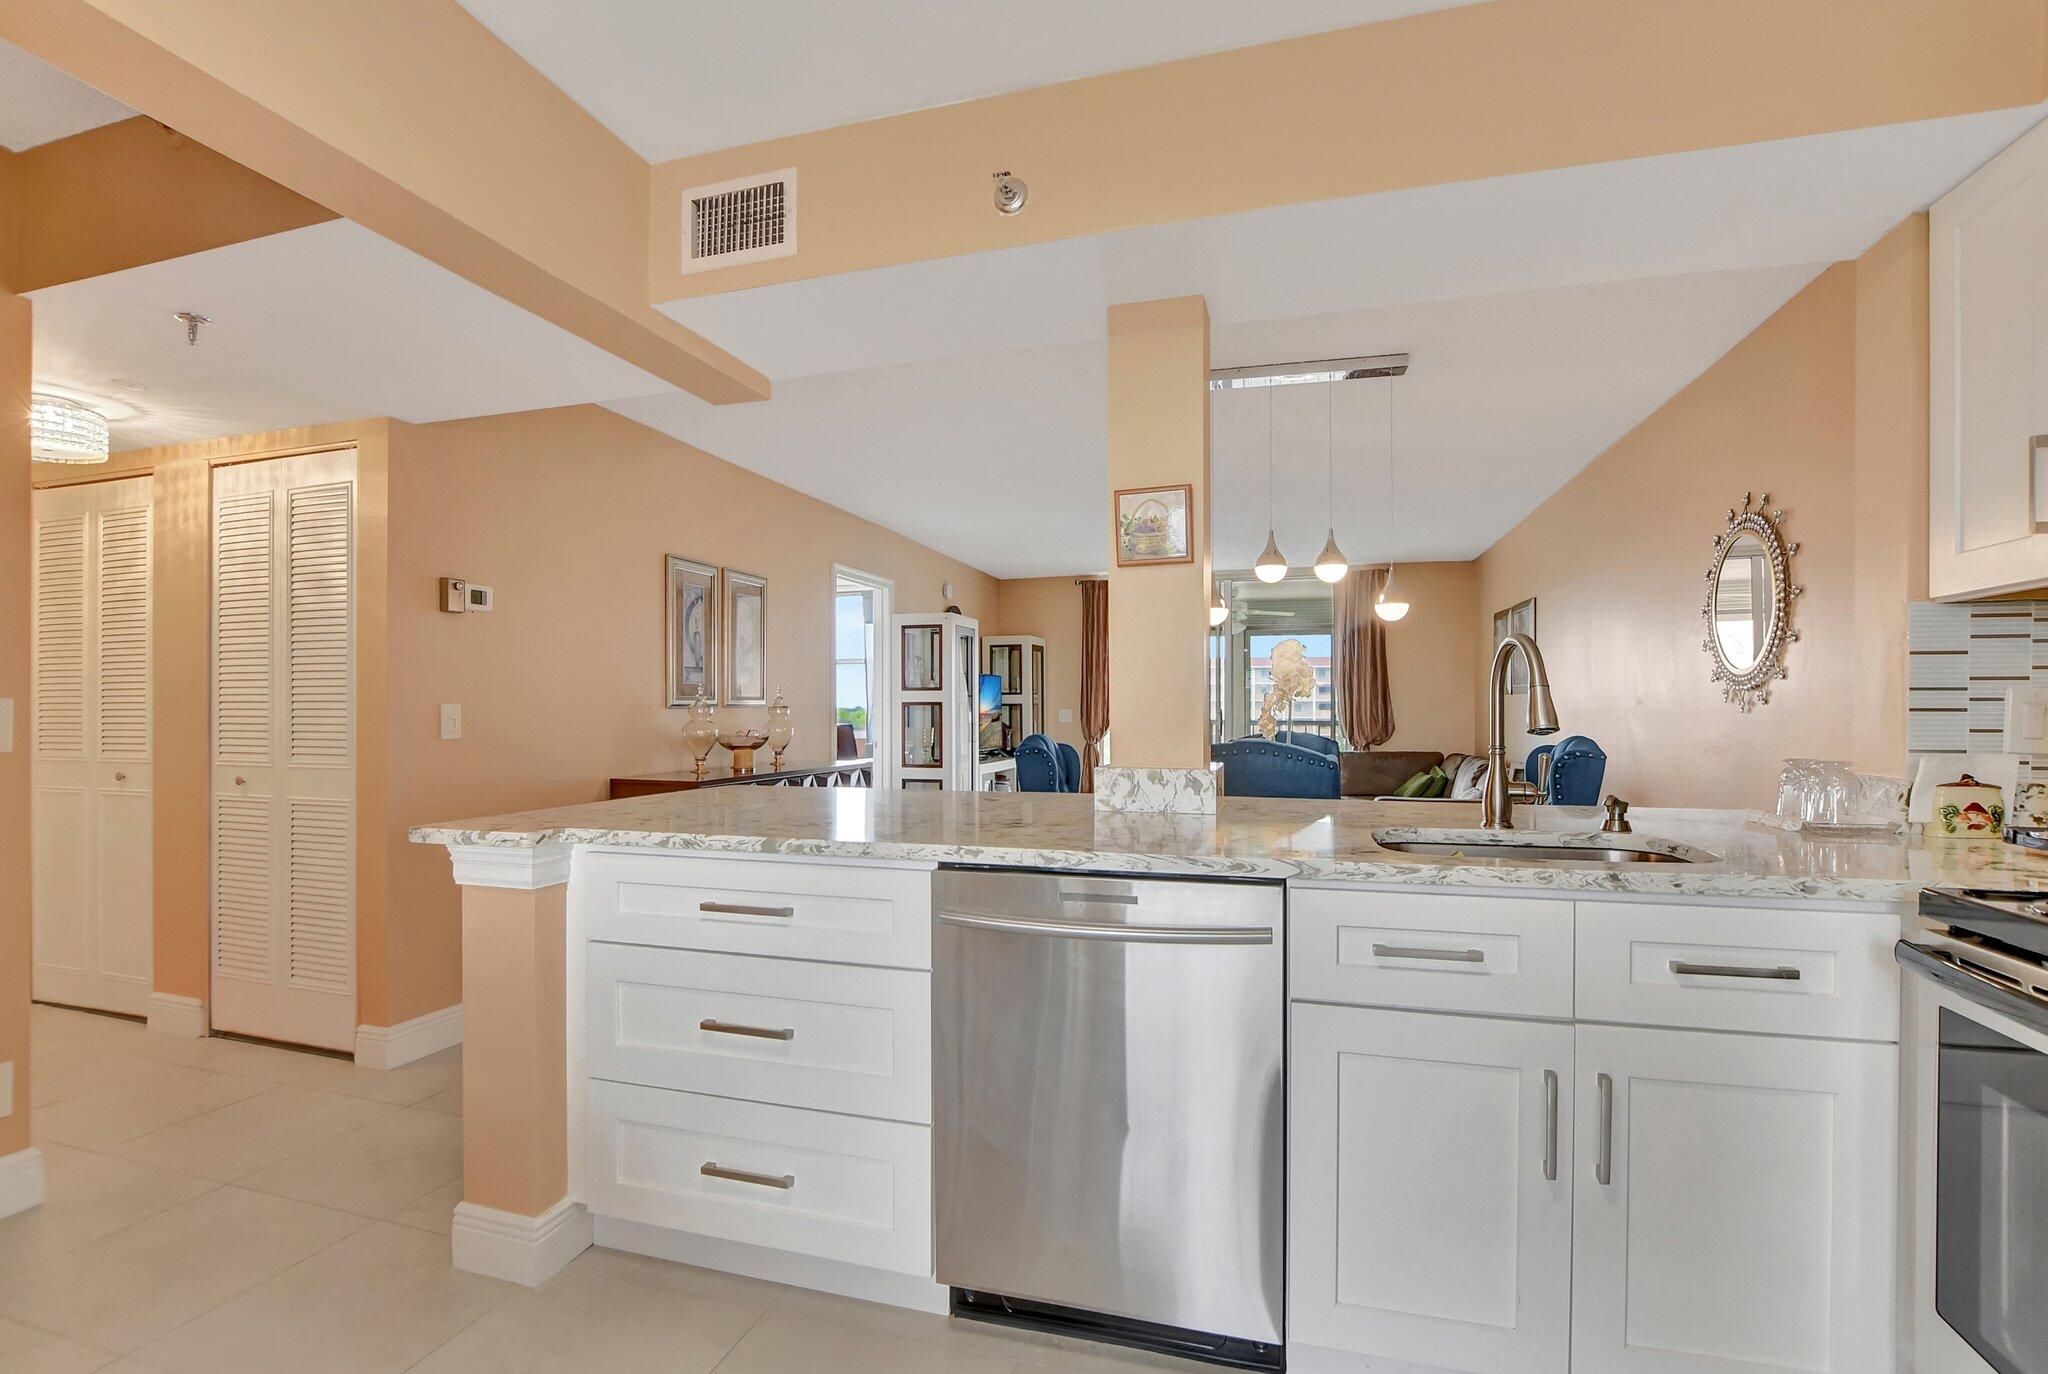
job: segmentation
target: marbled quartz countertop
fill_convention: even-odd
[[[417,843],[469,846],[596,845],[703,852],[770,853],[1182,875],[1293,878],[1430,886],[1857,901],[1909,901],[1926,885],[1960,885],[2048,889],[2048,857],[1997,844],[1959,845],[1906,837],[1818,840],[1749,823],[1740,812],[1635,808],[1633,843],[1699,854],[1700,863],[1606,865],[1595,862],[1408,855],[1384,849],[1374,841],[1375,830],[1475,828],[1477,804],[1223,798],[1216,816],[1097,810],[1088,795],[729,787],[626,799],[421,826],[410,831]],[[1594,808],[1522,807],[1515,813],[1518,828],[1556,839],[1597,836],[1600,813]]]

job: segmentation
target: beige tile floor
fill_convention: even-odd
[[[1141,1370],[1201,1371],[1207,1367],[867,1304],[606,1250],[591,1250],[533,1291],[452,1269],[447,1234],[461,1184],[460,1051],[380,1074],[326,1057],[225,1040],[171,1040],[119,1019],[37,1006],[31,1048],[34,1138],[46,1157],[47,1199],[43,1207],[0,1221],[0,1374],[397,1374],[549,1374],[554,1371],[750,1374],[1128,1374]]]

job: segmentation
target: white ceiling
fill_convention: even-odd
[[[133,116],[133,110],[8,43],[0,42],[0,146],[16,152]]]
[[[35,386],[84,400],[108,414],[118,449],[382,415],[418,423],[666,391],[662,381],[357,225],[333,222],[34,292]],[[193,310],[214,320],[190,348],[173,313]]]
[[[1803,265],[1569,287],[1215,327],[1214,365],[1407,350],[1416,367],[1401,381],[1273,389],[1278,498],[1275,517],[1283,550],[1296,560],[1312,559],[1327,531],[1325,432],[1334,434],[1337,537],[1354,560],[1470,559],[1748,333],[1821,270]],[[609,408],[901,532],[1001,577],[1100,570],[1106,563],[1106,389],[1104,344],[1092,340],[779,381],[771,403],[713,408],[685,394],[612,402]],[[1218,567],[1248,567],[1265,539],[1266,391],[1223,392],[1213,399],[1212,526]],[[1398,485],[1391,535],[1386,502],[1388,396],[1393,396]]]
[[[1202,293],[1216,322],[1277,319],[1394,304],[1679,274],[1839,260],[1856,256],[1908,214],[1925,207],[2044,116],[2037,107],[1312,203],[707,296],[665,304],[660,308],[777,379],[1102,337],[1108,303]]]
[[[771,4],[620,0],[572,5],[556,0],[461,0],[463,7],[648,161],[658,161],[920,109],[1464,4],[1475,0],[1288,0],[1281,4],[1247,5],[1238,0],[895,0],[784,0]]]

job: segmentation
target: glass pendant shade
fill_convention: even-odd
[[[1316,577],[1325,583],[1332,584],[1342,581],[1349,569],[1348,560],[1336,544],[1333,528],[1313,567]]]
[[[1269,529],[1269,536],[1266,546],[1255,563],[1253,571],[1260,581],[1269,584],[1276,583],[1286,578],[1289,568],[1286,560],[1279,550],[1275,533]]]
[[[1211,628],[1220,628],[1228,619],[1230,614],[1229,607],[1219,593],[1216,595],[1208,609],[1208,622]]]
[[[1410,604],[1393,591],[1393,573],[1390,566],[1387,578],[1375,598],[1374,613],[1384,622],[1395,622],[1400,620],[1409,612]]]
[[[107,462],[109,457],[109,430],[105,418],[95,411],[66,398],[41,393],[32,395],[29,413],[32,460],[71,464],[95,464]]]

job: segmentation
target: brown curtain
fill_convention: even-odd
[[[1107,580],[1081,580],[1082,610],[1081,725],[1086,747],[1081,752],[1081,792],[1092,792],[1094,768],[1100,763],[1101,742],[1109,728],[1109,693],[1107,648],[1109,605]]]
[[[1336,710],[1344,733],[1352,748],[1371,749],[1386,742],[1396,730],[1391,702],[1384,626],[1373,609],[1377,594],[1386,585],[1387,569],[1354,569],[1337,585],[1333,594]]]

